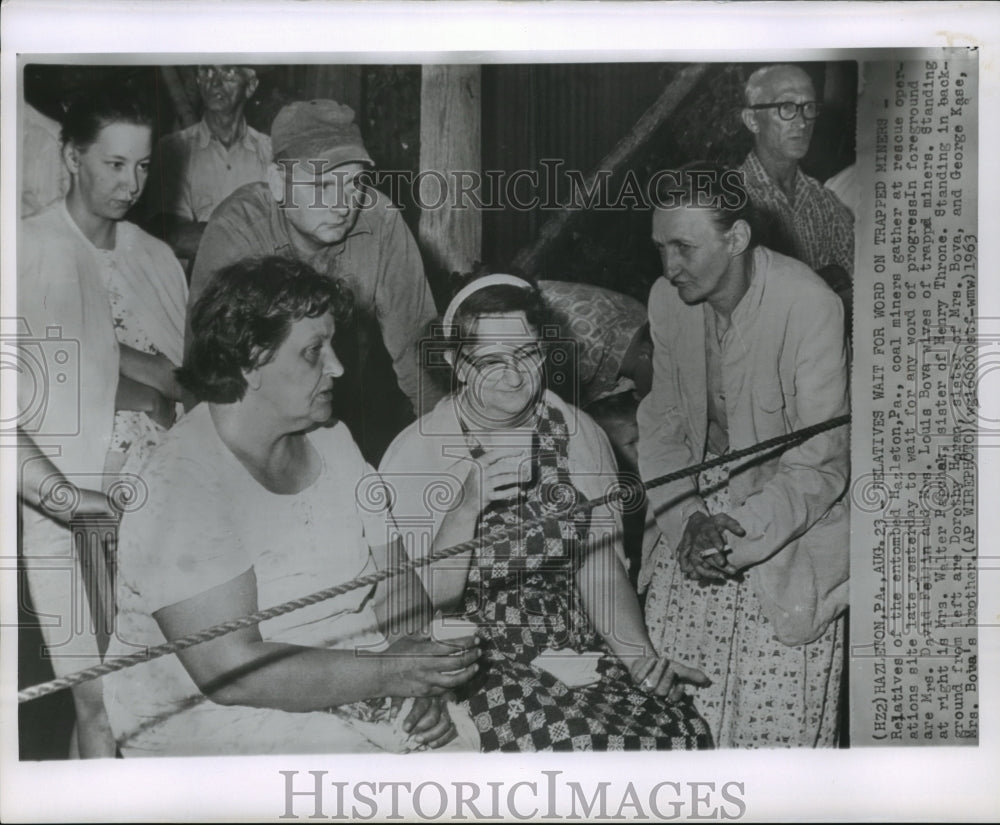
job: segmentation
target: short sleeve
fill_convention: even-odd
[[[119,568],[123,585],[136,592],[145,610],[152,613],[163,607],[181,602],[231,580],[252,567],[252,561],[230,522],[231,509],[222,484],[208,463],[182,457],[165,465],[154,462],[144,474],[149,494],[145,505],[123,518],[119,544]]]
[[[331,485],[323,493],[331,498],[328,506],[344,514],[345,518],[356,518],[360,523],[365,542],[369,548],[388,544],[395,534],[395,527],[390,514],[390,495],[388,487],[375,469],[365,461],[347,426],[339,421],[334,427],[320,428],[310,433],[310,439],[323,458],[331,478]]]
[[[379,473],[369,464],[363,462],[363,470],[355,499],[358,515],[362,522],[365,539],[371,548],[388,544],[399,534],[390,511],[391,499],[389,488]]]

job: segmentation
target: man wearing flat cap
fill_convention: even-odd
[[[833,193],[800,169],[799,164],[808,151],[819,107],[812,81],[804,69],[791,65],[770,65],[757,70],[748,79],[745,90],[746,104],[742,112],[743,123],[753,136],[755,145],[741,166],[745,186],[761,218],[768,245],[805,263],[822,277],[845,301],[849,310],[854,260],[854,220],[850,212]]]
[[[383,193],[363,185],[363,174],[372,164],[350,107],[328,100],[291,102],[278,113],[271,128],[273,155],[266,182],[244,185],[220,205],[207,225],[195,262],[190,289],[190,310],[217,269],[250,256],[277,255],[295,258],[347,284],[354,294],[356,323],[353,335],[338,337],[338,353],[346,357],[347,371],[336,394],[353,406],[340,411],[367,458],[374,463],[393,436],[417,414],[435,402],[440,392],[422,379],[417,343],[437,314],[418,248],[400,213]]]
[[[203,107],[202,119],[192,126],[164,136],[157,145],[144,199],[147,230],[169,242],[178,258],[193,261],[205,225],[214,209],[237,188],[247,183],[265,180],[271,160],[271,145],[268,137],[249,126],[244,117],[245,106],[257,89],[258,81],[256,70],[248,66],[202,65],[197,68],[197,84]]]

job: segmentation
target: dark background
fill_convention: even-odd
[[[670,63],[595,63],[577,64],[485,65],[482,70],[482,169],[487,170],[540,170],[541,159],[556,159],[587,176],[629,131],[684,64]],[[367,147],[379,169],[419,172],[421,66],[258,65],[259,88],[245,110],[249,124],[266,134],[277,111],[291,100],[330,97],[354,107]],[[643,184],[653,172],[702,158],[737,166],[752,146],[750,136],[739,119],[745,81],[760,64],[714,64],[683,103],[612,180],[610,188],[614,193],[629,168]],[[659,262],[649,238],[648,209],[591,211],[579,217],[548,252],[537,275],[544,278],[581,281],[616,289],[645,302],[651,284],[659,274]],[[817,122],[810,151],[801,167],[822,182],[854,161],[855,143],[857,64],[853,62],[799,64],[811,75],[824,110]],[[160,68],[33,65],[25,67],[25,99],[58,121],[62,106],[88,84],[127,79],[157,103],[159,134],[171,132],[181,124]],[[552,211],[507,209],[483,212],[483,259],[494,271],[505,271],[518,251],[533,240]],[[173,67],[189,101],[198,101],[194,66]],[[438,303],[447,299],[447,276],[425,261]],[[419,212],[405,188],[399,205],[415,236]]]

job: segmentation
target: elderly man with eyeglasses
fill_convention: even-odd
[[[208,219],[217,205],[243,184],[265,180],[271,161],[271,145],[269,137],[250,127],[244,117],[245,106],[258,88],[257,72],[249,66],[203,65],[197,68],[197,84],[203,107],[202,120],[191,126],[163,137],[157,147],[145,197],[146,228],[169,243],[178,257],[187,261],[193,260]]]
[[[799,164],[808,151],[816,119],[820,111],[812,81],[803,69],[790,65],[772,65],[756,70],[746,83],[746,105],[742,112],[743,123],[754,137],[755,146],[740,167],[746,188],[761,218],[769,246],[802,261],[815,271],[840,295],[849,312],[854,260],[854,221],[850,212],[833,193],[800,169]]]

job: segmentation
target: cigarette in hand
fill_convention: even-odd
[[[708,565],[728,575],[735,574],[735,569],[731,567],[724,553],[732,552],[730,547],[726,546],[720,550],[715,548],[708,548],[700,551],[699,556],[703,563]]]

